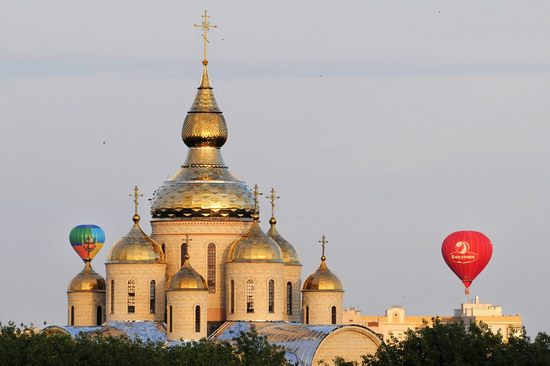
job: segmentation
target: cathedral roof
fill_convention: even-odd
[[[255,220],[248,231],[240,238],[235,241],[231,246],[228,261],[233,262],[283,262],[283,254],[278,244],[270,237],[263,232],[258,223],[259,222]]]
[[[189,255],[186,255],[184,262],[180,270],[175,273],[171,276],[167,282],[166,289],[167,291],[176,290],[208,290],[207,284],[204,278],[196,271],[192,267],[189,260]]]
[[[287,241],[284,237],[280,235],[275,226],[277,221],[274,216],[270,220],[271,226],[267,234],[270,237],[278,244],[282,252],[283,256],[283,263],[290,265],[301,265],[300,258],[298,253],[291,243]]]
[[[106,263],[165,263],[165,257],[161,247],[144,233],[139,224],[140,216],[136,214],[133,218],[134,224],[128,234],[117,241],[111,249]]]
[[[323,255],[321,258],[321,263],[318,269],[305,280],[303,287],[303,291],[336,291],[340,292],[344,291],[342,284],[339,278],[333,273],[328,268],[326,264],[326,257]]]
[[[254,205],[251,192],[245,183],[236,178],[228,169],[223,160],[220,149],[226,141],[228,136],[228,131],[224,116],[218,106],[213,93],[208,74],[208,61],[204,59],[202,78],[194,101],[185,119],[182,130],[182,139],[189,149],[186,161],[175,175],[156,191],[153,198],[151,212],[153,219],[164,218],[171,219],[212,218],[210,217],[250,219]]]
[[[90,263],[91,261],[87,260],[84,269],[73,278],[70,283],[66,292],[87,291],[105,291],[105,281],[103,277],[93,270]]]

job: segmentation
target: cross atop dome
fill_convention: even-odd
[[[206,9],[203,16],[202,14],[203,21],[199,24],[194,24],[195,27],[202,29],[203,33],[202,35],[203,41],[203,64],[206,65],[208,64],[207,55],[207,49],[209,41],[208,38],[208,32],[212,29],[217,28],[217,26],[213,25],[209,22],[210,16],[208,16],[207,11]]]
[[[143,194],[141,194],[140,195],[138,186],[135,186],[132,193],[129,194],[130,197],[133,197],[134,206],[135,210],[133,218],[133,220],[135,223],[139,222],[140,218],[139,213],[138,215],[139,197],[143,197]]]
[[[322,237],[320,241],[318,242],[321,244],[322,250],[322,258],[321,256],[322,261],[324,261],[326,260],[325,253],[325,248],[327,243],[328,245],[328,242],[325,235],[322,235]]]

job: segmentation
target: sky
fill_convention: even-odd
[[[217,28],[210,33],[209,68],[214,92],[228,124],[230,138],[221,151],[232,172],[252,186],[257,183],[266,194],[273,186],[281,198],[276,212],[279,232],[297,248],[303,261],[303,279],[319,266],[321,234],[327,235],[327,264],[345,285],[345,306],[353,306],[370,315],[382,315],[389,306],[402,305],[409,315],[449,315],[466,300],[461,282],[447,267],[441,256],[441,241],[456,230],[480,230],[491,239],[495,250],[490,263],[473,283],[471,296],[479,295],[481,302],[502,305],[504,314],[521,314],[529,334],[550,330],[550,293],[549,288],[550,156],[550,3],[546,1],[281,1],[273,2],[229,1],[28,1],[0,2],[0,178],[2,251],[0,258],[0,322],[66,324],[66,285],[84,266],[68,242],[68,233],[76,224],[93,223],[105,228],[106,244],[94,261],[94,269],[105,275],[104,262],[111,245],[130,230],[133,204],[129,195],[136,184],[147,198],[183,164],[187,150],[180,137],[182,123],[195,95],[201,72],[202,43],[199,29],[193,28],[206,8]],[[269,203],[263,198],[261,216],[263,228],[268,230]],[[142,219],[148,217],[149,203],[145,199],[140,207]],[[148,220],[142,220],[144,231],[151,232]]]

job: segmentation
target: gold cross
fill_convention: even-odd
[[[209,20],[210,16],[207,15],[207,11],[205,10],[204,15],[200,16],[204,19],[203,20],[201,24],[194,24],[194,26],[202,29],[203,31],[202,37],[203,39],[203,44],[204,48],[203,53],[204,58],[203,61],[206,65],[208,63],[207,58],[207,47],[209,42],[208,37],[208,33],[211,29],[216,28],[218,27],[215,25],[210,24]]]
[[[258,213],[259,209],[258,195],[259,196],[264,194],[260,192],[259,193],[259,188],[257,184],[255,184],[253,193],[254,197],[254,207],[255,213]]]
[[[184,244],[187,244],[187,250],[189,250],[189,242],[193,240],[194,239],[190,239],[189,236],[189,234],[185,234],[185,239],[183,241]]]
[[[325,235],[322,235],[322,237],[320,241],[318,242],[321,243],[322,249],[322,257],[325,257],[325,247],[328,242],[326,239]]]
[[[135,207],[135,215],[138,215],[138,213],[139,197],[143,197],[143,194],[139,194],[139,189],[136,185],[133,190],[135,192],[128,195],[131,197],[133,196],[133,199]]]
[[[272,208],[271,211],[271,216],[274,217],[274,213],[275,203],[276,199],[279,199],[280,197],[275,195],[276,192],[275,191],[273,187],[271,190],[271,194],[270,196],[266,196],[266,198],[270,200]]]

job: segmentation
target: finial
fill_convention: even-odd
[[[129,194],[130,197],[133,197],[135,212],[133,218],[134,223],[138,223],[140,219],[140,217],[138,213],[139,197],[142,197],[143,195],[144,194],[139,194],[139,190],[138,186],[135,186],[133,190],[133,193]]]
[[[258,221],[259,219],[259,201],[258,199],[260,195],[263,195],[263,193],[259,192],[259,188],[257,184],[255,184],[253,192],[254,200],[254,211],[251,215],[254,221]]]
[[[210,16],[208,16],[207,11],[206,9],[203,16],[202,14],[203,21],[199,24],[194,24],[195,27],[201,28],[203,32],[202,36],[203,40],[203,64],[205,67],[208,63],[207,56],[207,49],[209,41],[208,38],[208,33],[211,29],[216,28],[218,27],[215,25],[210,24],[209,20]]]
[[[324,262],[326,260],[325,253],[325,247],[328,242],[326,239],[325,235],[322,235],[322,239],[318,242],[321,243],[322,249],[322,253],[321,260]]]
[[[186,244],[187,246],[187,248],[185,256],[184,255],[185,260],[188,260],[190,258],[189,253],[190,245],[190,241],[194,240],[189,238],[189,234],[186,233],[185,235],[185,239],[183,240],[182,244]]]
[[[281,197],[277,196],[275,191],[273,187],[271,190],[271,194],[270,196],[266,196],[266,198],[270,200],[271,206],[271,217],[269,221],[272,227],[273,226],[277,223],[274,213],[275,205],[275,201]]]

